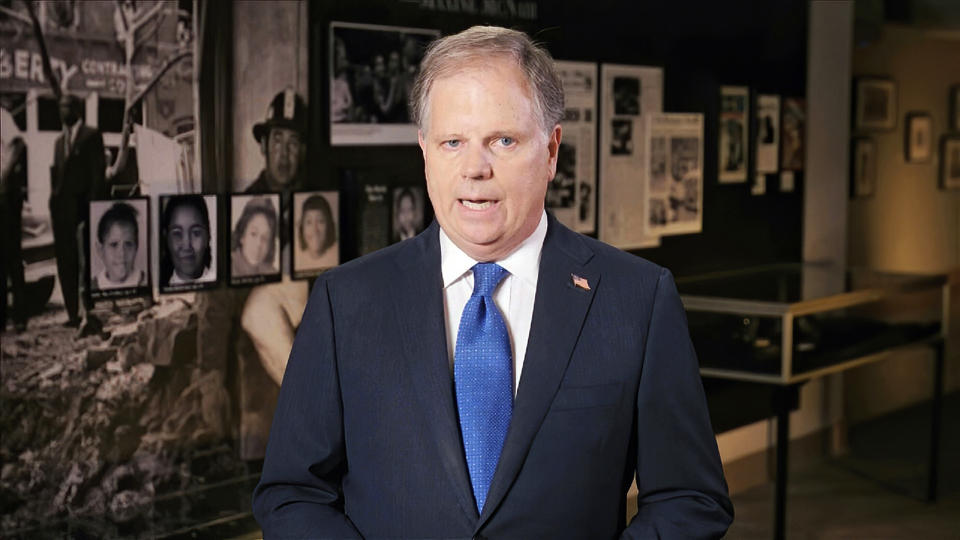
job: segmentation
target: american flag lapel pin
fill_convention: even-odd
[[[579,276],[575,274],[571,274],[572,283],[575,287],[580,288],[587,291],[591,290],[588,280],[586,278]]]

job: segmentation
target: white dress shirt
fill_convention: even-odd
[[[493,298],[503,317],[509,333],[513,360],[514,390],[515,396],[521,375],[532,319],[542,247],[547,230],[547,219],[544,211],[536,230],[504,259],[495,262],[509,272],[494,291]],[[440,233],[441,266],[443,282],[448,356],[452,372],[456,344],[462,312],[473,291],[474,284],[472,268],[477,262],[455,245],[441,228]]]

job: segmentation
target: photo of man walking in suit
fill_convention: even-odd
[[[521,32],[497,27],[475,27],[435,41],[427,50],[410,99],[411,116],[418,125],[427,189],[437,219],[420,235],[332,269],[318,277],[299,327],[283,380],[260,482],[254,493],[253,509],[266,538],[720,538],[734,517],[683,310],[669,270],[569,230],[543,209],[547,185],[554,178],[562,135],[563,90],[550,55]],[[639,513],[626,523],[626,491],[636,477]]]
[[[80,328],[78,336],[100,334],[103,325],[92,312],[93,302],[85,282],[89,252],[87,233],[90,200],[104,197],[106,193],[105,176],[105,155],[102,135],[97,129],[86,125],[81,117],[83,105],[77,96],[65,93],[59,100],[59,111],[64,131],[56,138],[51,176],[50,215],[52,220],[58,276],[68,319],[65,326]],[[81,303],[83,308],[83,320],[80,311]]]

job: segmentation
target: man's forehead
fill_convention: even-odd
[[[279,136],[294,137],[299,138],[301,137],[300,133],[296,130],[284,127],[272,127],[270,130],[269,136]]]

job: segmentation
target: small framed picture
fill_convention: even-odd
[[[876,176],[876,148],[874,140],[869,137],[858,137],[853,139],[851,162],[851,198],[865,198],[873,196],[875,190]]]
[[[950,114],[949,121],[950,130],[960,132],[960,84],[952,85],[949,91],[949,105],[948,109]]]
[[[218,284],[216,223],[218,218],[218,203],[216,195],[190,194],[160,195],[159,238],[159,288],[161,293],[176,293],[213,288]]]
[[[91,252],[88,276],[91,296],[96,299],[144,295],[149,293],[150,281],[149,202],[146,197],[91,201],[89,209],[91,226],[89,231]]]
[[[942,189],[960,189],[960,133],[943,136],[941,144],[941,162],[940,185]]]
[[[425,214],[426,201],[425,189],[420,186],[404,186],[392,188],[392,220],[391,234],[393,243],[412,238],[424,230],[426,225]]]
[[[293,193],[293,230],[291,236],[293,247],[293,278],[298,279],[307,278],[319,275],[322,271],[338,265],[340,249],[339,222],[339,193],[335,191],[309,191]]]
[[[924,163],[929,161],[932,155],[932,149],[933,145],[932,136],[932,117],[926,113],[913,112],[907,115],[905,134],[905,151],[906,161],[910,163]]]
[[[872,131],[894,130],[897,122],[897,90],[895,82],[889,79],[881,78],[858,78],[855,82],[855,102],[854,125],[855,130]]]
[[[229,259],[230,285],[253,285],[280,280],[281,262],[280,232],[282,211],[279,193],[254,194],[233,194],[230,199],[230,254]]]

